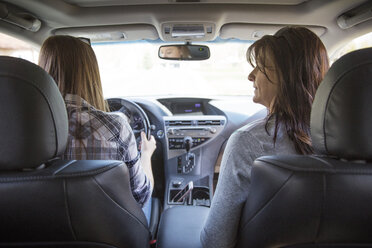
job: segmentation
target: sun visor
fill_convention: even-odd
[[[89,38],[93,42],[117,42],[124,41],[145,40],[157,40],[159,37],[158,33],[155,27],[151,25],[143,24],[132,24],[128,25],[103,26],[87,27],[82,27],[66,28],[56,29],[53,33],[56,35],[69,35],[77,37],[82,37]]]
[[[257,40],[266,35],[272,35],[281,28],[287,26],[287,25],[252,24],[236,23],[229,23],[231,24],[226,24],[221,27],[220,32],[220,38],[225,39],[229,39],[234,38],[242,40]],[[308,28],[320,37],[326,33],[326,28],[319,26],[305,26]]]

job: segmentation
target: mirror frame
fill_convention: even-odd
[[[158,51],[158,55],[160,59],[173,60],[183,61],[198,60],[205,60],[210,58],[210,51],[208,46],[202,45],[181,44],[174,44],[172,45],[164,45],[160,46]],[[177,48],[179,53],[180,51],[181,53],[179,57],[167,57],[163,56],[163,54],[162,50],[167,48]],[[182,56],[182,51],[188,53],[188,55],[186,56]],[[203,53],[199,53],[196,51],[199,51]]]

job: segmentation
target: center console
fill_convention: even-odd
[[[164,165],[165,183],[164,208],[161,218],[157,240],[159,248],[191,247],[201,247],[200,240],[200,232],[208,215],[213,193],[213,179],[215,167],[220,150],[227,138],[224,135],[227,120],[223,114],[208,104],[209,99],[187,99],[175,100],[163,99],[160,102],[169,109],[172,115],[163,117],[164,131],[162,134],[165,161]]]
[[[213,170],[215,161],[208,155],[208,151],[214,158],[218,151],[220,145],[217,141],[216,146],[212,145],[218,140],[218,136],[224,128],[226,123],[226,118],[221,115],[195,115],[190,116],[168,116],[164,117],[164,125],[166,144],[167,157],[165,167],[166,177],[165,208],[175,205],[210,206],[212,191]],[[174,201],[173,197],[192,181],[193,183],[193,188],[189,195],[180,201]]]
[[[159,228],[157,239],[157,248],[202,248],[200,240],[200,234],[209,213],[209,208],[196,206],[195,207],[177,206],[178,207],[169,208],[163,212],[160,223]]]

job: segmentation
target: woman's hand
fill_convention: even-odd
[[[154,180],[152,170],[151,161],[151,157],[156,148],[156,143],[155,139],[151,134],[150,140],[148,140],[145,133],[141,131],[141,161],[144,171],[146,175],[149,179],[151,183],[152,187],[154,187]]]
[[[147,156],[145,157],[151,158],[152,155],[156,148],[156,143],[155,139],[151,134],[150,140],[148,140],[145,133],[143,132],[141,132],[141,150],[142,156]]]

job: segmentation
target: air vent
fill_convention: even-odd
[[[219,125],[218,126],[223,124],[223,121],[221,120],[198,120],[197,124],[200,126],[211,126],[211,125],[215,126]]]
[[[192,125],[192,121],[186,120],[182,120],[178,121],[169,121],[168,124],[170,126],[190,126]]]

